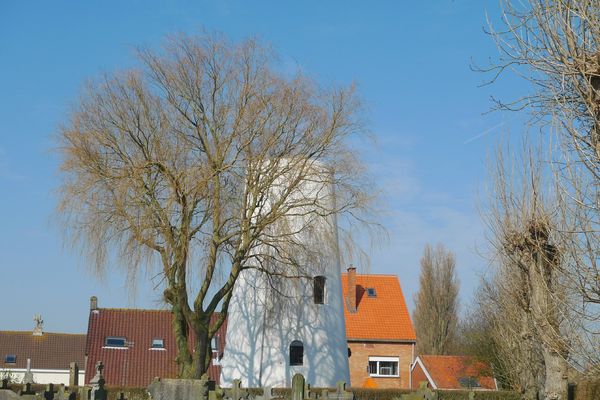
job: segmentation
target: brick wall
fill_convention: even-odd
[[[373,343],[349,342],[348,345],[351,351],[351,356],[349,360],[351,386],[357,388],[363,387],[392,388],[409,388],[410,363],[412,362],[412,344],[400,343]],[[368,364],[369,356],[392,357],[399,357],[399,377],[370,377],[368,370]]]
[[[431,387],[428,380],[424,372],[418,362],[413,371],[412,382],[412,389],[418,389],[420,386],[420,382],[424,381],[428,381],[427,387]]]

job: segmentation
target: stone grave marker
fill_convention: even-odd
[[[229,389],[224,389],[224,398],[228,400],[239,400],[248,398],[248,391],[241,388],[241,381],[238,379],[234,379],[232,383],[232,387]]]
[[[46,390],[44,391],[43,396],[45,400],[54,400],[55,395],[56,391],[54,389],[54,385],[51,383],[46,386]]]

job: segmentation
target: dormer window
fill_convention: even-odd
[[[164,339],[160,338],[155,338],[152,340],[151,347],[153,349],[164,349]]]
[[[325,296],[325,289],[326,277],[322,276],[316,276],[313,280],[313,294],[314,304],[324,304]]]
[[[12,354],[6,354],[4,362],[7,364],[15,364],[16,362],[16,355]]]
[[[126,338],[122,337],[117,337],[107,336],[105,340],[105,347],[118,348],[126,348],[127,346],[126,342]]]
[[[367,296],[370,297],[377,297],[377,296],[375,288],[368,288],[366,289],[367,293]]]

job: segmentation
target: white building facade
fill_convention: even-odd
[[[298,257],[301,267],[287,277],[269,275],[258,269],[243,270],[239,277],[229,306],[226,344],[221,362],[221,385],[229,387],[234,379],[240,379],[244,387],[290,387],[293,374],[300,373],[304,375],[308,384],[317,387],[334,387],[337,381],[349,382],[348,350],[346,335],[340,274],[341,269],[337,236],[337,224],[334,213],[318,217],[294,210],[286,221],[289,231],[297,231],[295,239],[302,242],[310,253]],[[332,209],[335,202],[334,193],[329,180],[310,179],[310,184],[304,183],[293,201],[300,197],[308,199],[318,197],[317,207]]]

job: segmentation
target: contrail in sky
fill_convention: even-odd
[[[463,142],[463,144],[466,144],[471,142],[479,138],[484,136],[494,130],[503,126],[508,122],[504,121],[496,125],[485,130],[479,134],[472,137]]]

